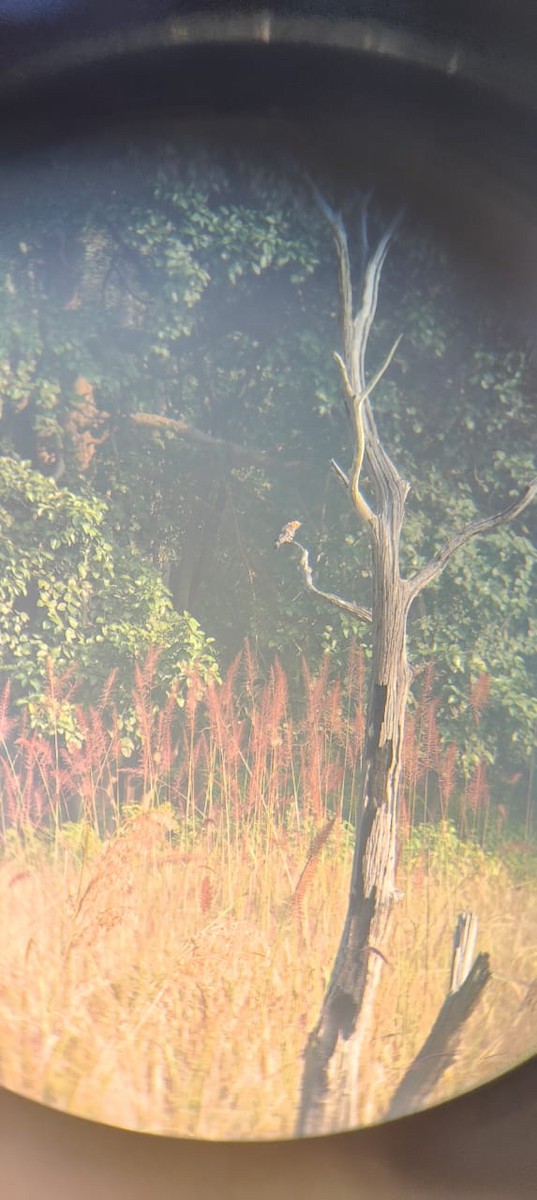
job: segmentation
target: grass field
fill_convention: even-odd
[[[307,676],[302,721],[291,721],[283,671],[276,667],[265,686],[240,681],[238,663],[224,683],[203,695],[193,686],[185,711],[152,714],[149,703],[150,671],[139,677],[140,718],[146,717],[140,751],[124,766],[113,725],[107,726],[105,711],[79,717],[87,723],[81,745],[61,748],[54,740],[12,724],[4,706],[3,790],[5,822],[0,873],[0,1084],[73,1114],[156,1133],[215,1138],[269,1138],[292,1136],[305,1040],[317,1016],[345,915],[354,828],[344,817],[358,783],[363,707],[360,694]],[[494,852],[483,849],[475,836],[462,839],[446,813],[436,825],[413,822],[403,808],[397,902],[378,1002],[376,1028],[362,1080],[361,1121],[381,1120],[397,1083],[429,1031],[446,992],[452,933],[458,911],[470,908],[479,918],[478,948],[490,951],[493,977],[463,1035],[457,1060],[438,1086],[437,1101],[505,1070],[536,1049],[537,971],[536,853],[532,841],[499,841]],[[431,762],[419,779],[405,779],[404,797],[424,787]],[[426,708],[411,727],[418,750]],[[76,794],[78,812],[69,811],[66,798]]]

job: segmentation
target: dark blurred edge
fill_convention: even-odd
[[[224,45],[221,4],[184,5],[134,0],[114,4],[73,0],[72,13],[44,20],[1,25],[0,150],[15,157],[53,145],[56,139],[110,134],[117,123],[190,118],[207,121],[224,114],[231,126],[246,115],[258,139],[262,120],[267,145],[284,137],[306,157],[317,154],[323,170],[359,180],[367,173],[380,179],[385,201],[405,199],[416,218],[428,221],[480,270],[484,286],[505,287],[531,321],[535,312],[537,248],[536,196],[537,6],[525,2],[423,3],[332,3],[316,4],[270,4],[275,20],[258,17]],[[536,1169],[537,1065],[534,1061],[472,1095],[393,1126],[335,1139],[334,1143],[374,1153],[377,1139],[397,1172],[418,1171],[433,1182],[439,1171],[468,1182],[477,1168],[476,1186],[488,1178],[483,1195],[533,1195]],[[216,13],[217,47],[208,46],[211,25],[197,38],[195,17],[189,31],[167,50],[165,28],[157,20],[178,12],[183,20],[194,7],[197,15]],[[349,26],[337,28],[337,19],[358,15],[362,23],[354,27],[354,49]],[[149,16],[152,30],[142,46],[138,24]],[[510,1141],[495,1136],[494,1129],[510,1122]],[[260,7],[241,4],[241,20]],[[46,1111],[17,1100],[27,1113]],[[324,19],[319,25],[304,20],[321,12]],[[358,150],[355,143],[357,122],[362,133]],[[52,1122],[74,1120],[50,1114]]]
[[[422,1197],[459,1200],[521,1200],[534,1195],[537,1176],[537,1064],[534,1060],[474,1093],[433,1110],[382,1127],[310,1141],[254,1144],[210,1144],[129,1133],[63,1115],[0,1090],[0,1142],[3,1194],[7,1200],[42,1200],[73,1195],[79,1200],[108,1200],[185,1197],[206,1200],[210,1197],[267,1200],[276,1194],[284,1200],[322,1200],[326,1197],[389,1200],[418,1200]]]
[[[5,161],[85,137],[110,137],[129,124],[137,129],[169,125],[170,121],[209,123],[219,119],[219,138],[239,136],[263,155],[282,150],[316,174],[367,186],[374,180],[378,198],[388,206],[407,205],[411,220],[431,226],[433,234],[449,242],[484,288],[508,295],[509,305],[532,327],[537,295],[537,142],[537,72],[533,71],[533,46],[524,30],[525,67],[513,70],[513,58],[497,35],[504,25],[487,27],[488,41],[478,39],[477,13],[496,12],[496,5],[477,4],[468,40],[463,22],[459,36],[443,5],[429,4],[429,21],[423,20],[423,5],[399,3],[326,4],[324,17],[317,17],[318,3],[275,5],[265,12],[244,3],[238,13],[212,5],[198,5],[194,16],[189,5],[157,3],[151,11],[162,18],[170,8],[185,15],[135,24],[125,18],[121,24],[97,4],[92,22],[85,0],[70,0],[79,19],[66,24],[66,15],[27,28],[24,50],[5,55],[13,29],[1,46],[5,61],[0,77],[0,151]],[[125,15],[147,13],[147,4],[125,4]],[[430,36],[430,12],[440,17],[436,36]],[[526,4],[515,0],[509,10],[527,14]],[[351,23],[340,14],[359,13]]]
[[[131,30],[143,23],[178,16],[200,15],[221,17],[230,12],[249,14],[262,11],[278,15],[346,20],[358,18],[380,22],[385,28],[425,37],[436,42],[451,42],[468,51],[477,52],[490,62],[495,60],[513,68],[518,73],[527,65],[532,74],[537,31],[537,11],[533,0],[455,0],[119,0],[118,0],[0,0],[1,58],[4,54],[7,61],[75,38],[92,37],[109,34],[118,29]]]

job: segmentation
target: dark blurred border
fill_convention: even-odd
[[[442,39],[455,41],[486,56],[496,54],[504,60],[532,63],[537,29],[537,13],[532,0],[445,0],[125,0],[124,0],[0,0],[0,25],[2,29],[4,49],[36,49],[68,38],[109,33],[120,28],[132,28],[143,22],[193,14],[222,15],[232,12],[246,14],[263,11],[281,15],[349,20],[358,18],[377,21],[394,30],[404,29],[435,40]]]
[[[433,234],[448,240],[483,286],[503,292],[531,326],[537,298],[537,126],[537,4],[532,0],[470,0],[448,4],[435,0],[276,0],[267,8],[237,0],[228,4],[155,0],[0,0],[11,9],[0,45],[0,155],[20,158],[67,140],[108,136],[121,125],[148,129],[151,122],[220,120],[251,122],[250,140],[268,139],[266,129],[251,129],[254,121],[286,127],[291,157],[299,144],[318,158],[322,170],[373,180],[382,200],[407,205],[415,220],[432,226]],[[304,134],[292,135],[292,122],[310,130],[310,151]],[[28,19],[12,19],[16,3]]]
[[[432,112],[436,131],[444,111],[443,142],[445,154],[462,153],[466,168],[480,149],[481,163],[468,190],[466,208],[457,209],[452,231],[469,248],[481,237],[478,253],[493,244],[518,276],[525,262],[524,298],[533,305],[537,249],[534,218],[537,81],[537,5],[530,0],[362,0],[255,3],[174,3],[169,0],[16,0],[0,0],[0,102],[4,148],[24,150],[36,120],[40,134],[52,136],[66,94],[56,80],[65,68],[65,86],[71,89],[74,78],[85,78],[70,126],[97,113],[100,120],[140,116],[127,85],[131,52],[148,62],[134,82],[150,88],[151,40],[160,52],[174,30],[176,48],[209,43],[227,41],[231,55],[223,78],[216,67],[208,110],[224,100],[229,111],[239,111],[244,92],[234,98],[224,86],[234,75],[233,45],[287,46],[286,72],[288,91],[280,96],[281,111],[293,99],[295,111],[311,112],[313,93],[307,91],[308,79],[316,79],[315,43],[361,54],[371,61],[418,68],[420,99],[408,112],[421,113],[423,131]],[[180,1196],[289,1197],[417,1198],[485,1197],[515,1200],[537,1193],[537,1064],[534,1060],[475,1093],[394,1125],[309,1143],[274,1146],[208,1146],[124,1133],[69,1118],[3,1092],[0,1096],[0,1187],[7,1200],[76,1196],[77,1200]],[[493,217],[488,208],[482,221],[476,220],[475,200],[482,190],[488,144],[490,160],[502,165],[506,191]],[[465,109],[466,146],[448,134],[449,103],[456,94]],[[194,59],[183,89],[190,90],[192,112],[208,99]],[[311,55],[297,78],[291,52],[310,43]],[[320,100],[334,99],[335,75]],[[412,166],[419,171],[419,141]],[[449,226],[448,203],[441,220]],[[336,78],[343,84],[339,59]],[[494,129],[495,141],[483,136]]]
[[[339,0],[131,0],[0,0],[0,64],[21,69],[33,58],[53,54],[57,59],[78,44],[78,55],[98,52],[99,43],[133,43],[145,29],[169,26],[183,27],[183,37],[222,37],[222,27],[243,24],[242,38],[260,22],[272,27],[272,38],[295,40],[307,36],[307,25],[318,40],[351,41],[363,37],[382,54],[408,55],[413,42],[417,57],[429,56],[431,61],[452,60],[457,70],[484,79],[527,106],[537,104],[537,79],[534,67],[537,42],[537,7],[532,0]]]
[[[227,1200],[385,1200],[530,1200],[537,1192],[537,1063],[533,1062],[468,1096],[415,1117],[363,1132],[294,1143],[229,1145],[190,1142],[133,1134],[68,1117],[0,1091],[0,1149],[2,1196],[9,1200]]]

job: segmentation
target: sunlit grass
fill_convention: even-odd
[[[205,1137],[274,1137],[292,1134],[305,1038],[317,1015],[344,916],[351,854],[349,831],[336,821],[297,904],[292,895],[312,848],[305,835],[276,825],[265,833],[271,850],[266,865],[261,830],[230,842],[217,826],[202,830],[188,853],[174,847],[174,821],[167,808],[133,816],[106,845],[66,838],[52,844],[12,845],[0,868],[1,927],[9,932],[1,948],[0,1029],[1,1082],[4,1086],[73,1113],[148,1131]],[[533,881],[515,882],[497,859],[487,858],[478,849],[458,854],[454,845],[449,859],[401,863],[398,883],[404,894],[398,905],[377,1011],[377,1030],[364,1071],[363,1119],[380,1119],[404,1070],[426,1036],[446,992],[452,930],[459,910],[470,907],[480,916],[479,945],[492,953],[493,980],[463,1035],[458,1061],[440,1083],[436,1099],[469,1087],[511,1066],[535,1047],[535,1001],[537,900]]]
[[[345,915],[355,828],[342,816],[356,792],[363,725],[362,696],[306,674],[304,717],[292,719],[281,667],[254,696],[252,681],[239,681],[237,664],[225,683],[202,696],[194,688],[186,712],[148,714],[144,747],[127,769],[119,755],[112,722],[91,716],[93,735],[80,748],[47,746],[27,730],[9,726],[2,762],[5,821],[0,877],[0,1084],[71,1113],[151,1132],[215,1138],[267,1138],[293,1135],[305,1040],[317,1018]],[[456,1062],[441,1080],[433,1099],[441,1099],[499,1073],[536,1049],[537,901],[535,853],[530,843],[500,843],[489,853],[449,822],[411,825],[408,786],[418,804],[420,783],[444,751],[410,775],[412,743],[407,750],[406,809],[397,881],[399,892],[377,1005],[376,1028],[362,1072],[360,1120],[381,1120],[405,1070],[429,1032],[447,989],[452,934],[458,912],[470,908],[479,918],[478,948],[490,952],[493,977],[463,1033]],[[70,820],[66,800],[77,786],[78,813]]]

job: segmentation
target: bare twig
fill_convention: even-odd
[[[333,593],[322,591],[314,584],[312,570],[309,561],[309,551],[299,543],[295,541],[295,545],[301,550],[300,567],[303,573],[306,587],[316,596],[346,612],[358,619],[371,623],[372,621],[372,614],[370,610],[363,607],[347,601]]]
[[[433,559],[407,581],[411,599],[415,598],[423,588],[438,577],[443,571],[454,553],[474,537],[491,532],[516,518],[529,504],[537,493],[537,477],[535,477],[526,488],[520,497],[505,509],[487,518],[482,518],[470,523],[461,530],[451,536]]]
[[[339,465],[336,460],[332,459],[330,464],[336,475],[342,484],[345,489],[347,490],[349,486],[349,479],[347,475]]]

